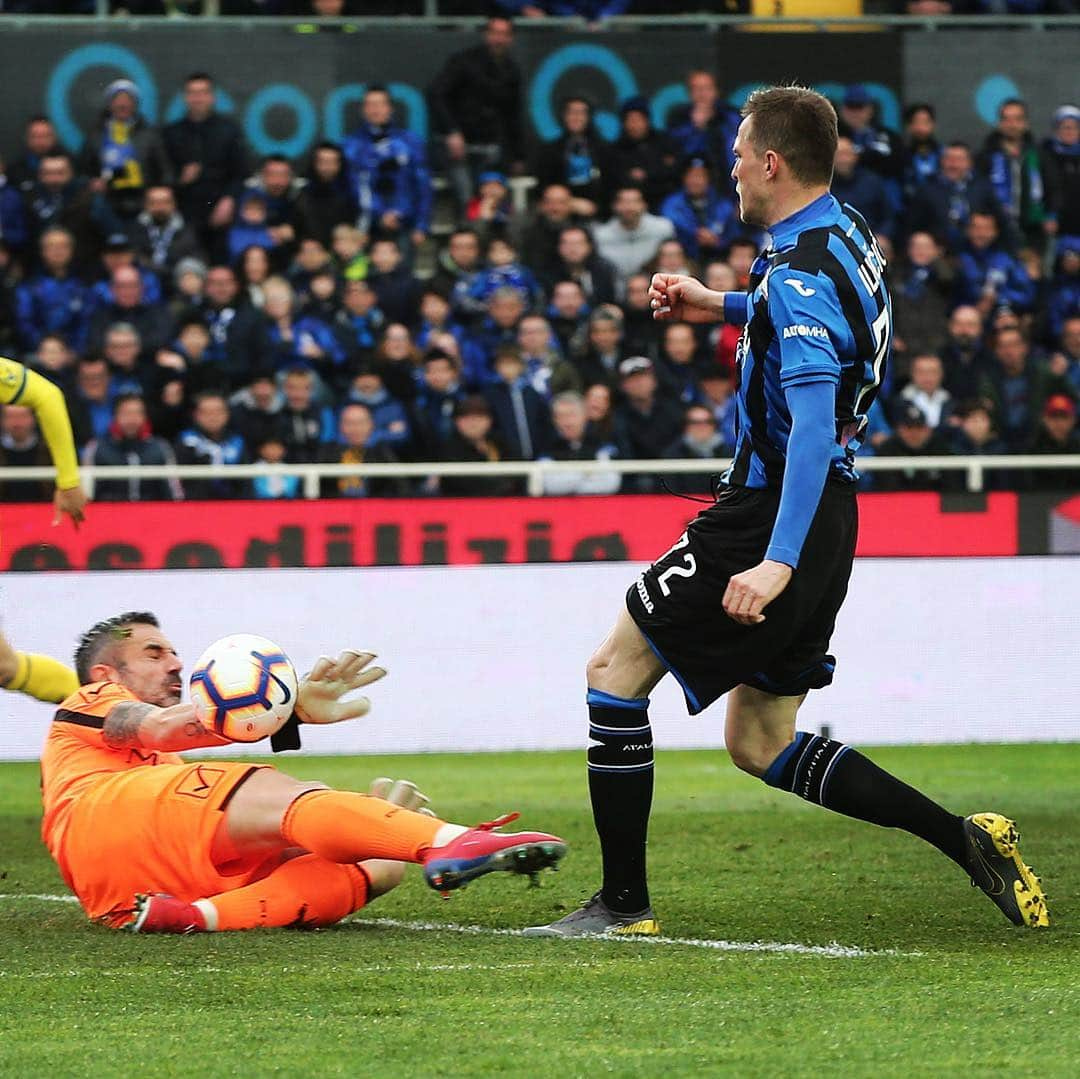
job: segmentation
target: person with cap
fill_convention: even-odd
[[[615,412],[615,437],[621,456],[627,459],[652,460],[660,458],[679,436],[683,428],[683,411],[679,404],[661,391],[653,364],[648,358],[639,356],[626,359],[618,366],[622,400]],[[656,476],[642,475],[626,476],[626,489],[647,492],[657,489]]]
[[[79,159],[80,172],[93,178],[91,182],[94,190],[105,195],[114,213],[126,225],[132,223],[142,210],[144,192],[151,186],[172,184],[173,172],[160,132],[140,114],[140,90],[133,81],[121,78],[109,83],[104,93],[104,109],[97,125],[88,135]]]
[[[1053,113],[1053,133],[1042,144],[1041,164],[1045,187],[1045,201],[1046,213],[1044,226],[1049,234],[1080,237],[1080,107],[1066,103]]]
[[[894,204],[899,206],[905,159],[903,144],[899,135],[878,122],[876,104],[865,84],[857,83],[849,86],[843,96],[839,113],[838,133],[851,139],[858,152],[860,164],[878,174],[885,181]]]
[[[594,127],[592,102],[580,95],[573,95],[563,100],[560,111],[561,134],[553,141],[542,146],[535,157],[533,171],[541,185],[561,184],[569,188],[572,198],[571,210],[579,217],[591,220],[608,212],[616,171],[615,159],[610,145]]]
[[[137,269],[142,283],[144,303],[157,304],[162,301],[162,284],[157,274],[151,269],[139,264],[136,259],[134,247],[126,233],[116,232],[106,237],[97,269],[99,276],[92,289],[96,306],[107,305],[115,302],[112,284],[113,274],[122,267],[133,267]]]
[[[894,434],[878,445],[877,456],[910,458],[952,456],[952,449],[945,434],[931,427],[924,413],[916,404],[909,402],[902,406],[894,416]],[[879,491],[946,490],[957,488],[959,473],[930,469],[913,468],[876,472],[873,477],[873,489]]]
[[[1077,430],[1077,404],[1072,397],[1063,393],[1056,393],[1048,397],[1042,411],[1040,424],[1031,442],[1026,448],[1027,453],[1035,455],[1054,455],[1077,454],[1077,467],[1073,469],[1033,469],[1028,472],[1026,487],[1037,490],[1080,489],[1080,434]]]
[[[650,210],[657,211],[663,199],[675,186],[677,179],[678,147],[666,132],[655,129],[651,123],[648,99],[643,96],[634,96],[624,101],[620,107],[621,125],[620,134],[613,147],[616,189],[629,185],[640,187],[644,194]]]
[[[504,16],[491,16],[485,23],[482,42],[450,56],[429,87],[428,95],[433,131],[444,143],[448,179],[462,209],[472,197],[475,174],[493,168],[520,173],[523,159],[523,80],[521,68],[512,54],[513,28],[511,20]]]
[[[734,164],[732,146],[741,120],[738,110],[721,101],[716,78],[710,70],[696,69],[690,71],[685,79],[688,103],[672,110],[669,115],[667,133],[674,144],[680,160],[699,158],[711,161],[724,174],[728,174]]]
[[[203,260],[203,252],[196,233],[185,221],[178,209],[174,193],[170,187],[162,184],[147,187],[143,197],[143,208],[130,227],[129,236],[134,253],[141,266],[154,272],[168,282],[182,260]]]
[[[617,291],[620,296],[625,295],[627,279],[642,269],[654,259],[661,243],[675,236],[675,228],[669,218],[649,213],[645,196],[641,186],[626,184],[616,190],[613,205],[613,216],[606,222],[593,226],[593,236],[599,255],[615,266]]]
[[[732,201],[721,194],[713,184],[709,161],[695,157],[688,162],[683,172],[682,188],[665,199],[661,207],[661,214],[672,222],[676,236],[690,259],[704,260],[720,253],[740,231],[738,218]]]
[[[1041,250],[1044,243],[1044,186],[1039,152],[1031,135],[1027,107],[1021,99],[1011,98],[999,105],[997,126],[986,136],[977,164],[980,172],[989,180],[1007,223],[1009,244],[1028,243]]]
[[[369,84],[365,91],[362,103],[363,124],[344,139],[343,147],[351,191],[359,207],[358,226],[367,234],[415,246],[423,243],[431,229],[432,189],[425,145],[419,137],[394,122],[394,107],[388,89],[380,84]]]
[[[236,121],[216,111],[215,85],[210,75],[204,72],[194,72],[185,79],[183,92],[185,112],[182,118],[164,128],[162,134],[165,149],[176,179],[177,200],[185,220],[199,232],[201,241],[216,256],[221,252],[213,246],[218,242],[221,231],[231,223],[235,210],[235,197],[247,173],[247,152],[241,130]]]

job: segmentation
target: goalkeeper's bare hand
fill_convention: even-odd
[[[309,674],[301,681],[298,690],[296,713],[301,722],[312,724],[330,724],[361,717],[370,711],[371,701],[365,696],[344,700],[349,693],[371,684],[384,677],[387,672],[383,667],[370,665],[376,657],[374,653],[360,650],[346,649],[335,659],[325,656],[320,657]]]

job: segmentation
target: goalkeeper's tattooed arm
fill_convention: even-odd
[[[203,724],[195,706],[191,704],[179,704],[164,708],[138,701],[122,701],[110,711],[103,724],[102,738],[113,749],[136,748],[169,752],[180,752],[229,744],[228,740],[216,735]]]

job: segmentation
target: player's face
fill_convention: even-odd
[[[160,629],[147,625],[130,626],[130,635],[116,651],[116,670],[119,681],[142,701],[161,707],[168,707],[180,703],[182,691],[180,675],[183,667],[174,647]]]
[[[758,226],[766,226],[771,223],[766,212],[767,200],[765,184],[765,161],[757,153],[749,138],[753,117],[747,117],[741,122],[733,147],[735,162],[731,174],[736,184],[741,220],[745,223]]]

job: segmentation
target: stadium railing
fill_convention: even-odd
[[[529,496],[541,496],[545,494],[544,480],[546,476],[596,474],[705,474],[722,472],[731,461],[718,459],[486,462],[473,463],[429,462],[384,464],[200,465],[128,466],[83,467],[82,474],[88,486],[101,479],[140,480],[163,479],[251,479],[259,477],[300,477],[304,499],[318,498],[322,478],[352,477],[390,479],[394,478],[461,477],[471,478],[524,477]],[[984,490],[986,472],[993,470],[1016,471],[1080,469],[1080,455],[1022,455],[913,457],[867,457],[858,461],[860,473],[908,471],[963,473],[966,491],[976,493]],[[54,479],[55,471],[49,466],[18,468],[0,468],[0,483]]]

